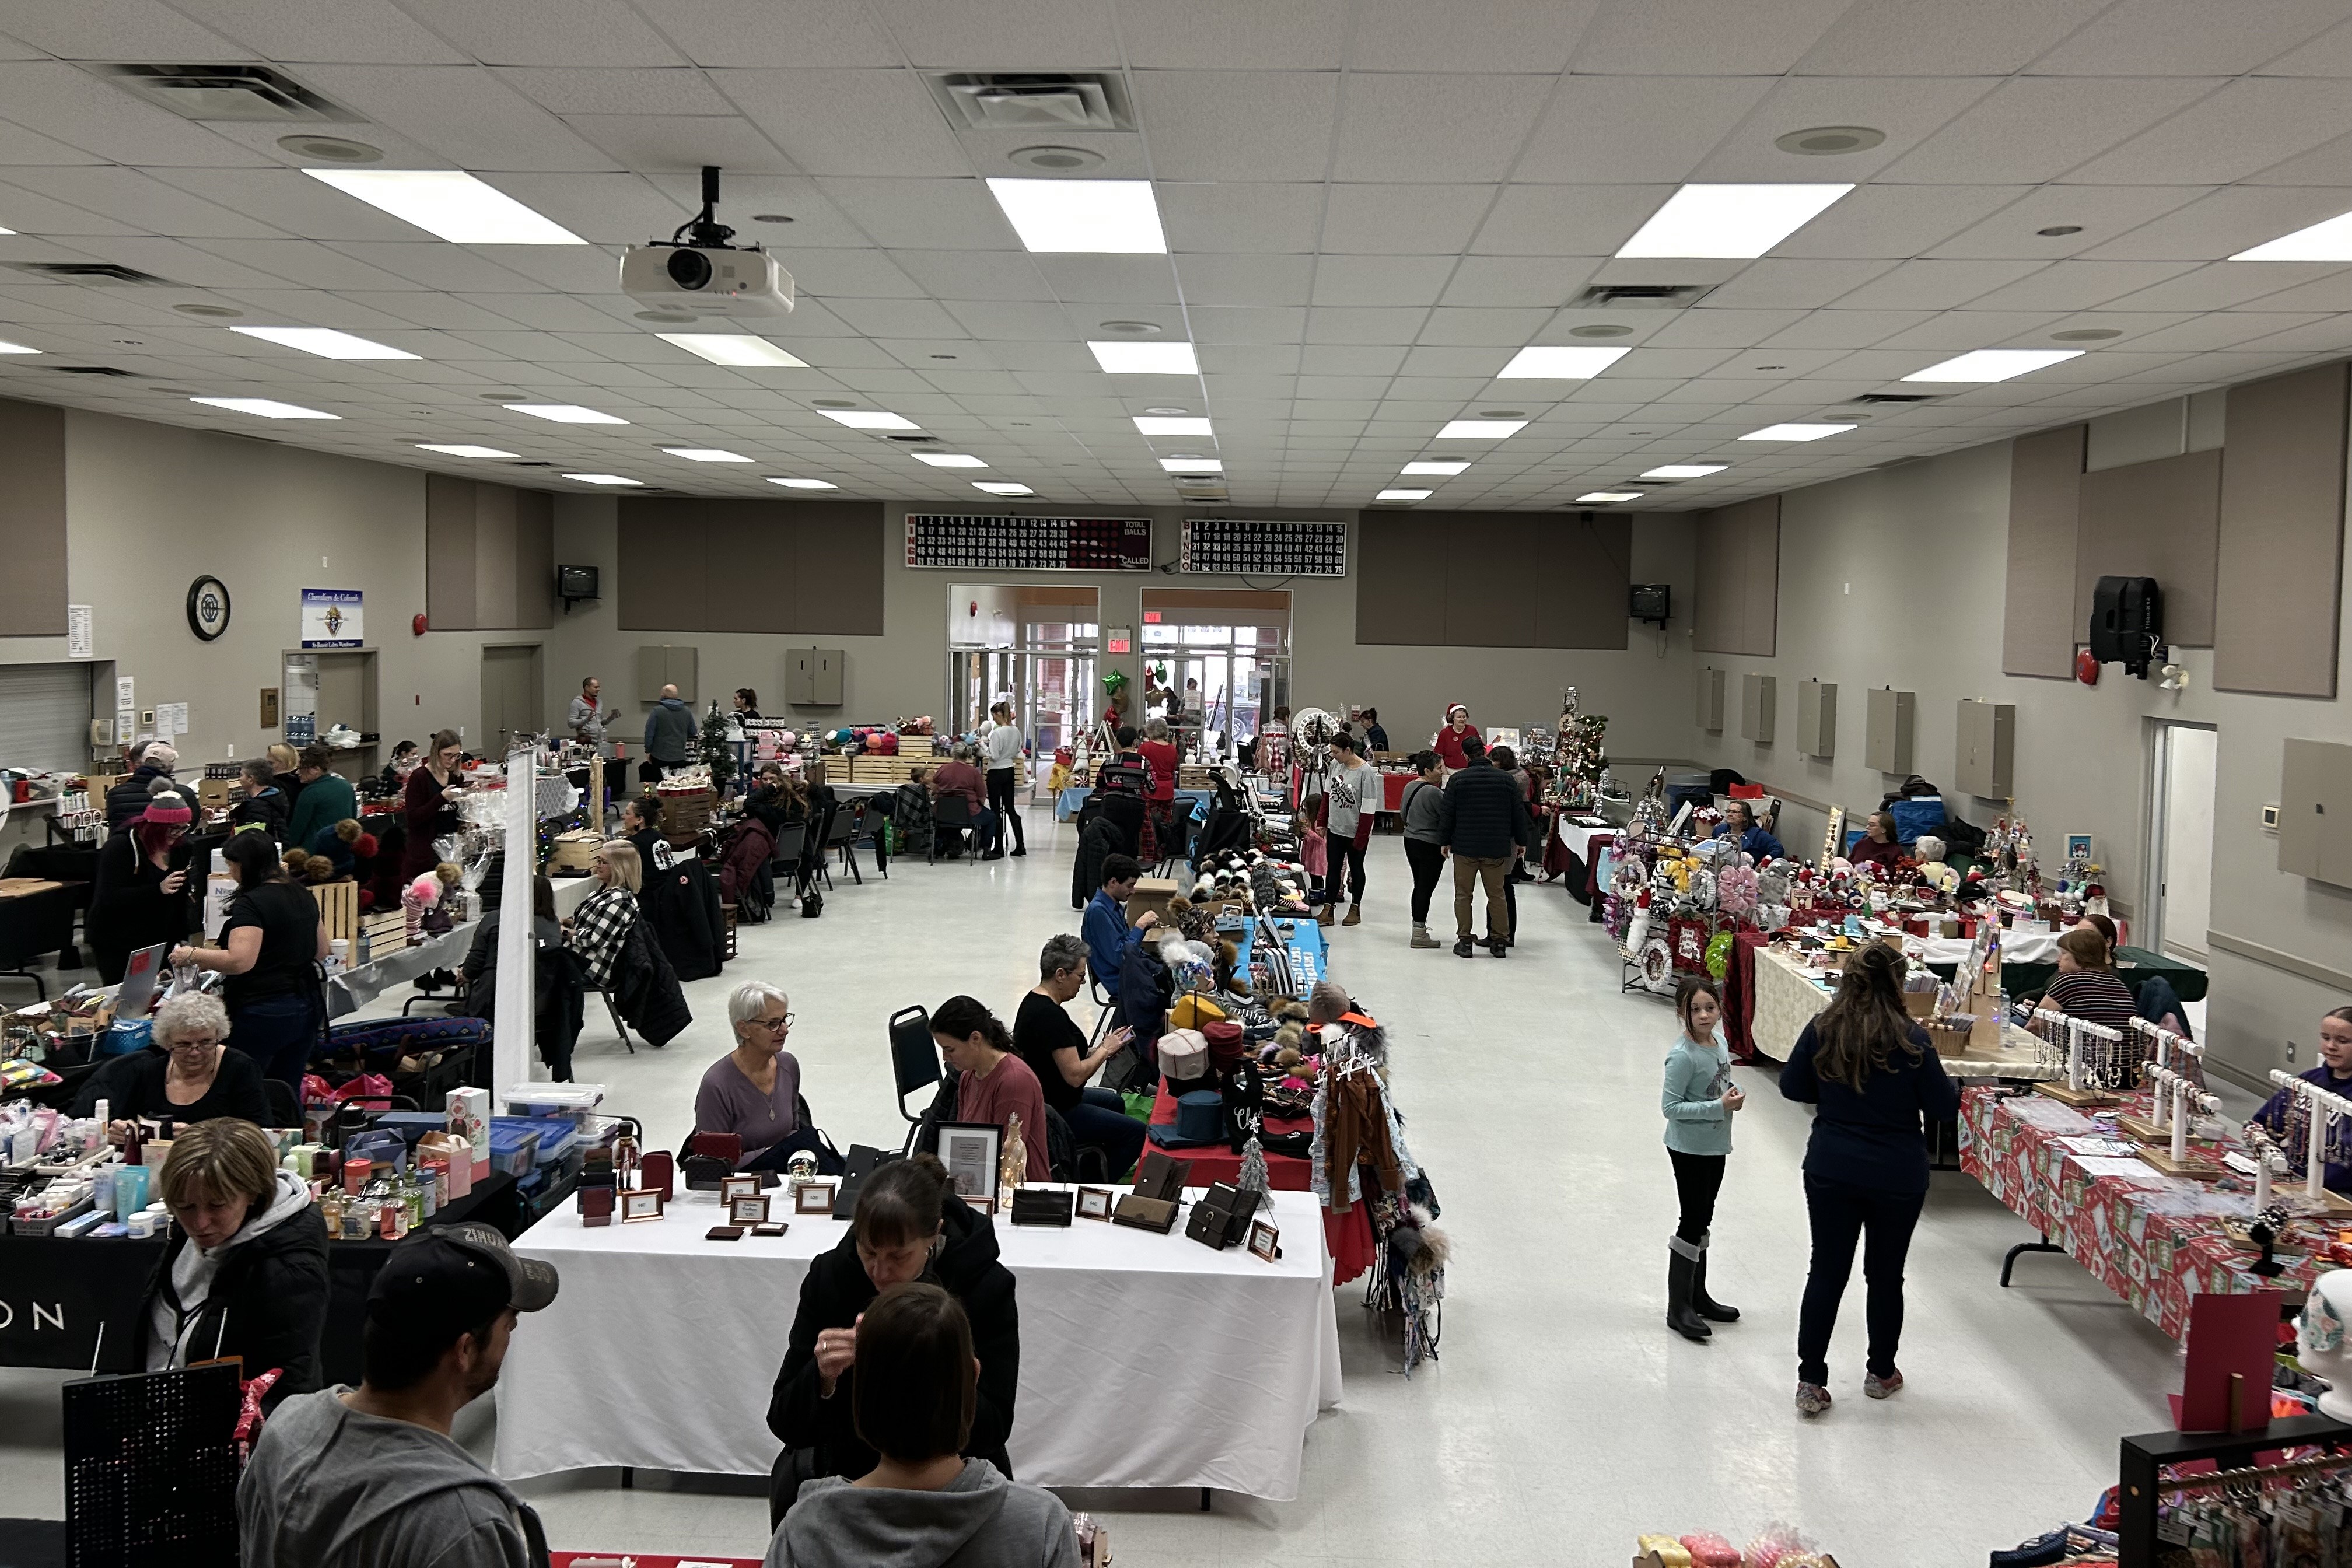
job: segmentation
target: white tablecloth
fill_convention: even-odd
[[[1590,867],[1591,863],[1591,841],[1595,837],[1612,836],[1618,832],[1616,827],[1605,826],[1598,828],[1583,827],[1563,817],[1558,821],[1556,827],[1557,837],[1564,847]]]
[[[1009,1453],[1021,1481],[1070,1487],[1214,1488],[1281,1501],[1296,1499],[1305,1429],[1342,1396],[1334,1296],[1318,1205],[1311,1194],[1272,1194],[1286,1256],[1268,1265],[1241,1247],[1216,1253],[1185,1237],[1079,1219],[1066,1230],[995,1225],[1003,1261],[1015,1276],[1022,1339],[1021,1377]],[[509,1479],[605,1466],[766,1476],[780,1447],[764,1421],[810,1258],[842,1241],[846,1225],[814,1216],[792,1218],[786,1237],[721,1243],[703,1238],[722,1215],[715,1194],[684,1193],[659,1221],[587,1228],[569,1207],[540,1222],[515,1243],[517,1252],[553,1263],[562,1278],[557,1301],[517,1328],[498,1386],[497,1471]]]
[[[2000,933],[2000,957],[2004,963],[2054,963],[2057,953],[2057,936],[2048,932],[2019,932],[2011,931]],[[1972,939],[1935,937],[1923,941],[1923,962],[1932,964],[1957,964],[1967,959],[1972,947]]]

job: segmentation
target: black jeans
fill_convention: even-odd
[[[248,1003],[234,1015],[226,1044],[253,1058],[265,1078],[275,1078],[298,1091],[314,1051],[323,1045],[317,1002],[304,994],[280,994]]]
[[[1857,1238],[1862,1238],[1866,1285],[1867,1371],[1883,1378],[1893,1373],[1904,1319],[1903,1269],[1911,1237],[1924,1205],[1925,1193],[1906,1194],[1807,1177],[1805,1186],[1812,1244],[1811,1267],[1801,1302],[1798,1341],[1800,1381],[1819,1384],[1827,1383],[1827,1353],[1842,1297],[1850,1276]]]
[[[1083,1089],[1079,1102],[1062,1112],[1077,1147],[1093,1147],[1103,1151],[1112,1182],[1120,1181],[1138,1163],[1147,1142],[1146,1124],[1127,1114],[1123,1098],[1111,1089],[1088,1087]]]
[[[1680,1211],[1675,1235],[1683,1240],[1696,1246],[1704,1240],[1710,1227],[1717,1199],[1727,1163],[1727,1156],[1693,1153],[1667,1148],[1675,1180]]]
[[[1322,882],[1318,902],[1336,905],[1341,887],[1343,870],[1351,904],[1360,904],[1366,882],[1366,846],[1352,837],[1342,839],[1334,837],[1328,842],[1327,851],[1327,871]]]
[[[1415,927],[1426,926],[1433,894],[1441,876],[1444,862],[1444,849],[1440,845],[1408,837],[1402,842],[1412,878],[1411,903],[1412,921]]]
[[[1016,791],[1019,771],[1017,767],[990,768],[986,773],[987,796],[989,806],[997,813],[999,821],[1010,823],[1014,847],[1025,848],[1023,820],[1017,808]]]

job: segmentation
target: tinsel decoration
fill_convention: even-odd
[[[1253,1135],[1245,1142],[1239,1170],[1234,1184],[1238,1190],[1271,1194],[1265,1155],[1257,1137]]]

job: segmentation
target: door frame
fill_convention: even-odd
[[[547,729],[547,700],[543,685],[544,670],[544,646],[541,641],[486,642],[480,646],[478,663],[484,679],[481,705],[485,744],[488,742],[491,730],[487,677],[491,661],[488,656],[493,652],[518,649],[528,651],[530,658],[529,689],[536,694],[536,704],[540,709],[540,733]],[[510,741],[502,734],[496,755],[502,762],[510,747]]]
[[[2161,954],[2165,949],[2165,893],[2168,836],[2169,781],[2174,731],[2190,730],[2219,733],[2217,724],[2166,718],[2149,720],[2147,795],[2141,895],[2131,944]],[[2191,944],[2200,952],[2206,951],[2204,942]]]

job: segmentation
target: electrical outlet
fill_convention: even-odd
[[[2297,1060],[2297,1047],[2294,1041],[2290,1040],[2285,1043],[2285,1058],[2290,1064]]]

